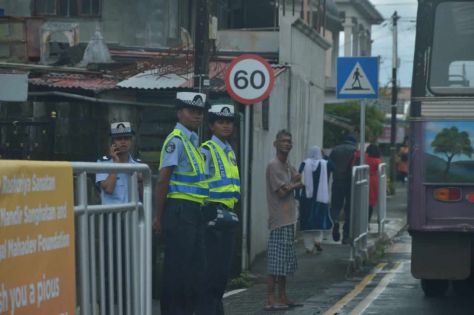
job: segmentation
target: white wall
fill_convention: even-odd
[[[279,50],[279,64],[286,64],[290,67],[277,77],[270,99],[269,112],[269,131],[262,129],[262,112],[261,103],[253,106],[253,141],[251,149],[252,158],[251,169],[250,240],[250,258],[252,262],[256,255],[266,250],[268,231],[268,212],[266,200],[266,186],[265,171],[267,163],[275,156],[275,150],[273,144],[276,134],[280,129],[287,129],[292,133],[294,146],[290,156],[290,162],[297,168],[300,162],[305,158],[309,147],[316,144],[322,145],[323,125],[325,72],[326,51],[329,47],[329,43],[313,30],[304,26],[300,20],[281,17],[280,23]]]
[[[273,146],[273,142],[276,134],[280,129],[286,128],[287,122],[287,111],[288,85],[289,71],[287,70],[276,78],[274,87],[270,97],[269,108],[269,130],[264,130],[262,124],[262,104],[256,104],[252,106],[253,116],[252,144],[251,151],[252,156],[250,181],[251,183],[251,203],[249,216],[250,220],[250,261],[253,261],[256,255],[266,249],[268,233],[268,212],[266,198],[266,179],[265,175],[267,163],[275,156],[275,150]]]
[[[273,52],[277,53],[279,48],[278,45],[278,32],[266,30],[244,30],[239,29],[235,30],[218,30],[218,38],[216,43],[218,51],[258,52]]]
[[[291,69],[291,89],[290,118],[289,129],[293,133],[295,157],[300,161],[305,157],[309,147],[316,144],[321,146],[323,137],[324,94],[325,84],[326,49],[329,48],[329,44],[318,34],[315,32],[311,34],[315,38],[311,38],[293,23],[291,26],[291,44],[283,46],[281,51],[288,47],[291,51],[289,60],[279,60],[290,63]]]

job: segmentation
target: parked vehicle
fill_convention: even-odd
[[[411,107],[409,148],[409,181],[408,214],[409,231],[412,237],[412,274],[420,280],[426,296],[443,296],[451,281],[456,292],[463,293],[474,288],[474,109],[474,1],[426,0],[419,0],[415,49]]]

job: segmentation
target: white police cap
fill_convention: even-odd
[[[233,105],[225,104],[214,104],[216,105],[212,105],[208,112],[216,118],[222,118],[233,119],[235,114],[234,113],[234,107]]]
[[[110,136],[113,137],[130,137],[134,135],[134,131],[132,130],[130,122],[116,122],[111,124],[110,131]]]
[[[176,100],[178,108],[179,107],[195,107],[199,108],[204,109],[206,102],[206,95],[202,93],[188,92],[178,92],[176,96]]]

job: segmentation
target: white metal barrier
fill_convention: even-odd
[[[350,260],[351,264],[363,254],[365,259],[367,255],[368,219],[369,195],[369,165],[361,165],[352,167],[351,198],[350,227],[349,236],[351,243]]]
[[[144,164],[127,164],[72,162],[75,178],[75,206],[77,247],[76,252],[79,269],[79,301],[80,315],[151,315],[152,308],[151,283],[152,279],[151,270],[151,260],[152,192],[151,173],[149,167]],[[87,174],[104,173],[109,172],[125,173],[129,174],[129,202],[124,204],[104,205],[88,205]],[[138,172],[143,175],[143,203],[139,199]]]
[[[378,231],[379,237],[383,237],[386,217],[387,213],[387,185],[386,164],[382,162],[378,167],[378,173],[377,171],[378,181],[378,198],[377,211],[378,215],[377,217],[378,227]]]

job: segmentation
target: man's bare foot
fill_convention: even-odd
[[[280,303],[286,305],[290,307],[296,307],[303,306],[303,304],[290,300],[285,296],[284,297],[280,297]]]
[[[276,302],[275,296],[271,295],[270,294],[267,298],[267,305],[274,305]]]

